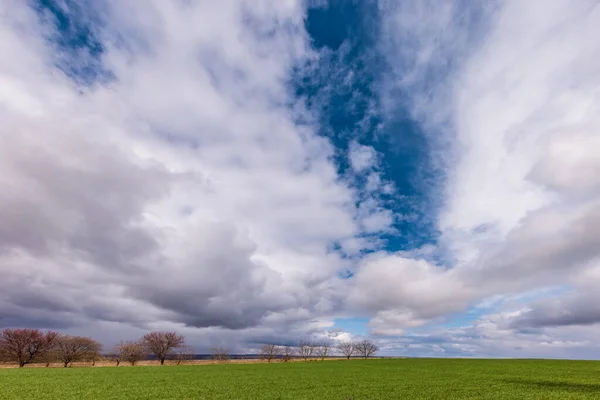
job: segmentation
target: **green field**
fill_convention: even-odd
[[[384,360],[370,360],[282,363],[144,367],[46,368],[0,369],[0,399],[583,399],[600,399],[600,362],[581,361],[483,360],[414,359]]]

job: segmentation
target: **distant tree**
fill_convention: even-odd
[[[357,343],[355,343],[354,347],[357,354],[366,359],[372,355],[377,352],[378,349],[376,345],[371,342],[367,340],[364,340]]]
[[[272,359],[277,357],[280,353],[280,347],[274,344],[265,344],[261,347],[261,351],[260,353],[261,359],[265,359],[270,363]]]
[[[88,337],[62,335],[58,335],[56,339],[56,345],[53,352],[58,360],[63,363],[64,368],[70,365],[74,362],[84,360],[95,359],[100,354],[101,348],[101,344],[94,340]]]
[[[174,332],[150,332],[142,337],[141,342],[146,348],[148,353],[154,354],[160,360],[160,365],[164,365],[164,361],[169,355],[174,354],[176,349],[185,345],[184,337]]]
[[[51,331],[43,332],[37,329],[4,329],[0,335],[0,351],[7,360],[17,362],[20,368],[32,362],[37,358],[41,358],[54,347],[58,333]]]
[[[176,364],[179,365],[184,361],[186,360],[190,360],[194,359],[194,349],[188,346],[181,346],[176,349],[175,359],[176,357]]]
[[[106,357],[107,359],[116,363],[116,366],[119,366],[122,360],[122,354],[121,352],[120,345],[117,345],[114,347],[115,353],[110,354],[106,355]]]
[[[284,362],[288,362],[292,360],[296,353],[294,347],[287,345],[282,347],[281,351],[282,357],[282,361]]]
[[[331,347],[331,343],[329,341],[325,340],[325,341],[320,342],[315,345],[315,352],[316,356],[320,358],[322,362],[328,355],[329,355]]]
[[[123,341],[115,347],[119,355],[117,365],[122,361],[129,362],[134,367],[135,363],[146,358],[147,353],[146,348],[143,344],[139,342],[129,341]]]
[[[355,347],[353,343],[351,342],[340,342],[337,346],[337,350],[348,359],[355,353]]]
[[[46,367],[50,367],[50,364],[58,359],[56,353],[55,349],[51,349],[40,356],[36,358],[36,362],[42,363]]]
[[[96,362],[99,361],[103,360],[104,358],[101,353],[97,352],[99,353],[91,354],[90,353],[89,357],[85,357],[85,361],[90,361],[92,366],[95,366]]]
[[[212,356],[213,360],[221,362],[225,362],[229,360],[230,358],[229,352],[227,348],[223,347],[216,346],[211,349],[212,353]]]
[[[306,361],[311,357],[313,353],[315,348],[315,344],[313,342],[306,340],[299,342],[297,347],[298,355]]]

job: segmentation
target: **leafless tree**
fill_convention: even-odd
[[[265,359],[270,363],[272,359],[277,357],[280,353],[280,347],[274,344],[264,344],[261,349],[260,355],[261,359]]]
[[[366,359],[375,353],[378,349],[376,345],[371,342],[367,340],[362,340],[364,341],[359,342],[354,345],[356,353],[362,357]]]
[[[104,358],[101,353],[97,352],[99,353],[93,353],[89,355],[89,356],[85,358],[86,361],[90,361],[92,366],[95,366],[96,362],[96,361],[100,361],[104,359]]]
[[[213,360],[221,362],[227,362],[230,358],[229,352],[227,348],[223,347],[216,346],[212,348],[212,354]]]
[[[133,367],[137,361],[143,360],[146,356],[146,348],[143,344],[139,342],[129,341],[123,341],[115,347],[119,355],[119,360],[129,362]],[[121,361],[118,361],[117,363],[117,364]]]
[[[282,361],[284,362],[288,362],[292,360],[296,353],[294,347],[287,345],[282,347],[281,351],[282,357]]]
[[[342,354],[348,359],[355,353],[355,347],[353,343],[349,342],[340,342],[337,346],[337,350]]]
[[[116,366],[119,366],[122,360],[122,354],[120,349],[120,345],[118,345],[114,347],[115,353],[109,354],[106,357],[108,360],[113,361],[116,363]]]
[[[184,361],[186,360],[190,360],[194,359],[194,349],[188,346],[181,346],[177,348],[175,356],[176,358],[176,364],[179,365]]]
[[[40,358],[54,347],[58,333],[51,331],[43,332],[37,329],[4,329],[0,335],[0,351],[8,360],[18,362],[20,368],[38,358]]]
[[[57,335],[56,344],[54,351],[56,358],[62,362],[64,367],[70,366],[73,362],[94,358],[98,356],[101,350],[101,344],[90,338],[86,337],[62,335]]]
[[[55,349],[51,349],[40,356],[36,358],[36,362],[40,362],[40,363],[44,364],[45,367],[50,367],[50,364],[58,359],[56,353]]]
[[[331,347],[331,342],[330,342],[326,340],[316,344],[315,349],[315,355],[321,359],[322,362],[328,355],[329,355]]]
[[[169,355],[174,353],[176,349],[185,345],[184,337],[174,332],[150,332],[142,337],[141,342],[146,348],[148,352],[155,355],[160,360],[160,365],[164,365],[164,361]]]
[[[298,351],[298,355],[304,359],[306,361],[311,357],[313,353],[315,348],[315,344],[311,341],[305,340],[306,341],[301,341],[299,342],[297,347]]]

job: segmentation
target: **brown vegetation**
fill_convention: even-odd
[[[283,362],[288,362],[292,360],[295,354],[295,349],[291,346],[286,345],[282,347],[281,351],[282,359]]]
[[[52,349],[55,344],[58,333],[51,331],[43,332],[37,329],[4,329],[0,335],[0,350],[1,358],[18,363],[20,368],[29,363],[41,358]]]
[[[128,362],[133,366],[139,361],[145,359],[147,355],[146,349],[144,345],[140,342],[128,341],[121,341],[115,348],[118,355],[117,365],[122,361]]]
[[[154,354],[159,360],[161,365],[164,365],[164,362],[167,357],[175,353],[177,349],[185,346],[184,337],[176,332],[150,332],[142,337],[140,342],[146,349],[147,353]]]
[[[271,362],[272,359],[275,358],[280,355],[280,347],[274,344],[265,344],[261,347],[261,351],[260,353],[261,359],[263,359],[267,361],[267,362]]]
[[[298,355],[306,361],[311,357],[313,353],[315,348],[315,344],[313,342],[305,340],[298,343]]]
[[[91,338],[78,336],[58,335],[56,339],[56,343],[53,349],[49,354],[61,362],[62,362],[64,367],[67,367],[76,361],[88,360],[94,362],[100,356],[101,344]]]
[[[323,341],[316,344],[315,345],[315,355],[321,359],[322,362],[329,354],[331,349],[331,343],[328,341]]]
[[[353,343],[351,342],[342,342],[337,345],[337,350],[348,359],[355,353],[355,347]]]
[[[355,352],[360,356],[366,359],[375,353],[378,349],[376,345],[371,342],[367,340],[362,341],[354,344]]]
[[[227,348],[217,346],[212,348],[212,356],[213,360],[221,362],[227,362],[230,358],[229,352]]]

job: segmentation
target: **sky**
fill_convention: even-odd
[[[596,38],[600,6],[589,0],[392,1],[258,0],[0,0],[0,211],[0,328],[29,327],[94,337],[108,347],[151,330],[177,330],[199,353],[221,345],[235,353],[254,352],[264,343],[293,344],[300,340],[371,340],[388,356],[600,358],[600,150],[600,43]]]

